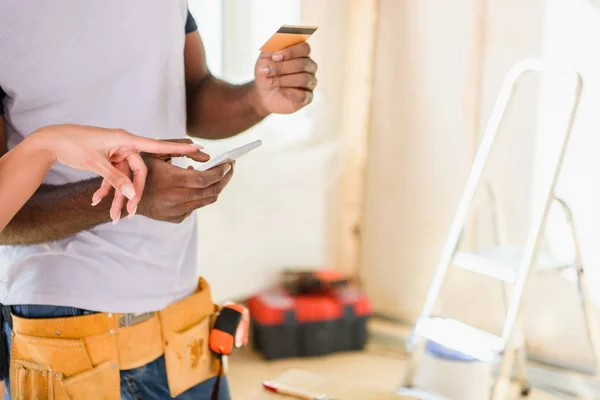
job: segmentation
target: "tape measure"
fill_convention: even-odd
[[[248,344],[249,318],[249,312],[247,308],[241,305],[229,302],[228,301],[219,312],[216,318],[215,323],[210,332],[209,341],[209,348],[217,355],[220,362],[219,370],[211,398],[213,400],[218,400],[220,388],[220,378],[226,368],[225,364],[228,356],[233,352],[234,348],[240,348]]]
[[[211,330],[209,340],[209,347],[215,353],[221,355],[229,355],[233,352],[234,348],[240,348],[248,344],[249,317],[249,312],[247,308],[241,305],[233,303],[226,303],[220,311],[216,319],[214,326]]]

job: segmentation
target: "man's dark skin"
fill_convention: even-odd
[[[209,73],[201,37],[197,31],[187,35],[184,54],[188,117],[188,132],[191,136],[208,139],[220,139],[232,136],[244,131],[256,124],[272,112],[285,114],[294,112],[311,102],[316,82],[315,74],[317,66],[310,58],[310,48],[306,42],[289,48],[275,54],[264,53],[260,56],[255,69],[256,80],[244,85],[233,85],[217,79]],[[62,239],[111,220],[111,202],[107,199],[94,206],[90,205],[92,197],[101,185],[101,177],[62,185],[42,185],[39,189],[0,234],[0,245],[32,245]],[[226,164],[205,172],[200,172],[171,165],[169,160],[147,155],[145,159],[148,168],[147,185],[136,213],[157,220],[180,223],[196,209],[214,203],[233,176],[233,164]],[[4,120],[0,116],[0,154],[6,153],[6,133],[4,129]],[[126,213],[121,195],[113,206],[112,214]],[[197,161],[207,161],[207,156],[200,152],[193,159]]]

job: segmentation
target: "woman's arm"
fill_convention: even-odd
[[[32,137],[25,140],[20,144],[0,158],[0,231],[3,229],[17,212],[33,194],[43,181],[49,169],[52,165],[54,161],[54,157],[51,152],[40,147],[40,144],[37,136]],[[3,124],[0,124],[0,129],[4,129]]]
[[[0,232],[4,229],[8,223],[39,187],[53,163],[58,162],[77,169],[91,171],[103,177],[107,185],[115,188],[115,199],[124,197],[128,198],[127,208],[130,213],[134,214],[143,193],[147,171],[146,166],[139,152],[185,156],[204,161],[209,157],[199,151],[198,147],[187,143],[174,143],[143,138],[121,130],[72,125],[47,126],[33,133],[0,159]],[[96,196],[95,202],[106,196],[109,192],[98,190],[101,194]],[[4,137],[4,124],[0,117],[0,137]],[[127,174],[130,170],[133,176],[133,183]]]

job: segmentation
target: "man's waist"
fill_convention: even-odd
[[[162,322],[170,325],[187,324],[197,322],[196,320],[212,313],[213,309],[212,297],[210,287],[204,279],[200,278],[194,291],[186,296],[163,307],[152,311],[127,313],[96,311],[71,307],[35,305],[2,305],[2,316],[9,316],[8,321],[14,331],[26,335],[53,338],[57,335],[64,339],[94,336],[114,330],[115,331],[139,325],[149,320],[155,320],[160,313]]]
[[[28,263],[11,267],[0,284],[0,303],[7,305],[50,305],[99,312],[128,313],[140,313],[163,309],[170,304],[187,296],[195,289],[196,269],[193,264],[181,269],[163,270],[148,272],[140,264],[134,268],[129,267],[114,271],[102,270],[84,270],[88,267],[84,264],[74,264],[72,269],[61,263],[58,273],[53,271],[55,265]]]
[[[140,314],[93,312],[75,316],[38,318],[22,317],[12,312],[2,314],[12,326],[12,353],[19,356],[11,358],[11,374],[19,367],[34,371],[53,372],[64,388],[74,381],[88,378],[107,365],[114,372],[110,375],[118,382],[117,369],[128,370],[143,366],[164,355],[172,398],[191,387],[219,373],[219,362],[210,352],[208,347],[209,333],[214,323],[219,307],[213,304],[209,285],[201,278],[194,293],[158,311]]]

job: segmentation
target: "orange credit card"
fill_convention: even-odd
[[[282,25],[267,41],[260,49],[261,51],[268,52],[272,52],[279,51],[283,49],[305,41],[318,29],[318,27],[312,26]]]

